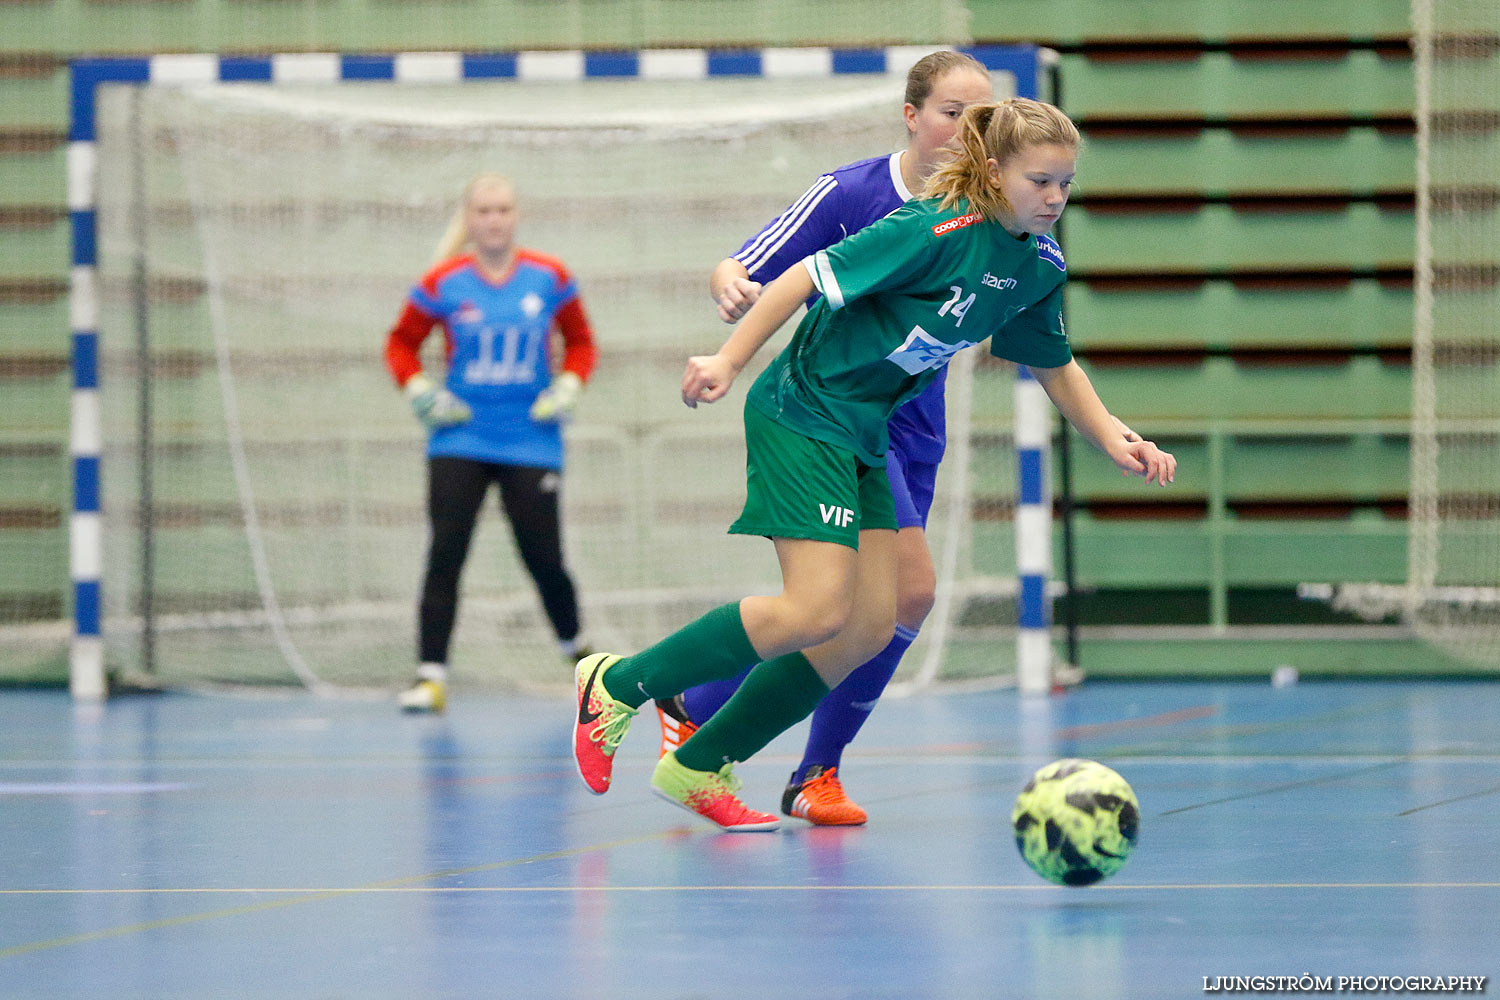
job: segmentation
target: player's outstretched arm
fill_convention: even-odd
[[[1054,368],[1031,367],[1032,373],[1059,411],[1092,443],[1111,458],[1124,475],[1136,475],[1164,486],[1175,478],[1176,461],[1174,456],[1161,450],[1152,442],[1144,440],[1109,413],[1082,368],[1073,360],[1064,365]]]
[[[815,288],[805,267],[797,266],[790,269],[766,286],[759,298],[716,354],[689,358],[682,382],[682,399],[691,409],[701,402],[710,403],[724,397],[738,374],[761,347],[796,311]]]

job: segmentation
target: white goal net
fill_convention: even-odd
[[[715,348],[725,334],[705,294],[708,271],[828,168],[900,147],[901,74],[817,79],[734,78],[687,81],[473,82],[450,85],[209,85],[121,89],[105,94],[99,116],[100,381],[104,413],[105,635],[107,668],[171,683],[288,684],[381,690],[405,682],[415,665],[415,607],[427,542],[423,435],[381,361],[385,334],[429,258],[464,182],[479,170],[499,170],[516,180],[522,215],[518,243],[558,256],[573,270],[600,343],[600,364],[567,435],[563,534],[588,636],[597,647],[633,651],[715,604],[778,586],[771,546],[724,533],[744,497],[741,407],[751,372],[721,406],[685,410],[676,391],[686,356]],[[940,480],[931,537],[948,600],[924,631],[950,640],[938,654],[908,657],[953,672],[991,674],[1013,670],[1009,502],[1013,472],[1009,439],[1010,371],[983,361],[976,377],[954,372],[953,454]],[[451,658],[457,685],[562,689],[570,676],[491,496],[466,565]],[[993,626],[967,654],[944,655],[985,592],[981,616]],[[984,516],[976,531],[969,489],[978,488]]]
[[[1500,0],[1413,0],[1418,136],[1418,208],[1409,577],[1405,597],[1407,617],[1420,635],[1461,658],[1483,666],[1500,667]]]

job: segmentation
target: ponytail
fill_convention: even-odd
[[[939,197],[941,209],[945,211],[955,208],[960,201],[966,202],[969,210],[990,219],[998,218],[1010,209],[1001,191],[989,181],[986,163],[988,156],[984,139],[1000,106],[996,104],[976,104],[965,108],[949,146],[955,150],[955,156],[938,166],[926,182],[921,196],[925,198]]]

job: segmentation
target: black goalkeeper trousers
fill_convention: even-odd
[[[446,663],[457,610],[460,579],[482,503],[491,483],[498,485],[501,508],[510,524],[520,556],[535,583],[547,615],[560,641],[575,639],[580,627],[575,587],[563,563],[559,500],[560,474],[552,469],[498,464],[456,457],[435,457],[428,460],[428,508],[431,538],[419,609],[419,654],[421,662]]]

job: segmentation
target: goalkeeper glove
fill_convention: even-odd
[[[472,412],[469,406],[447,389],[438,385],[427,374],[419,372],[408,380],[403,389],[416,416],[431,430],[463,423],[471,419]]]
[[[533,420],[540,422],[561,422],[570,418],[577,404],[582,388],[582,380],[578,375],[570,371],[563,371],[537,397],[530,410],[530,415]]]

